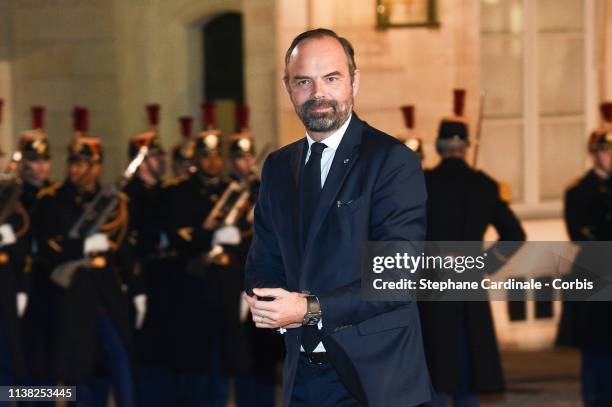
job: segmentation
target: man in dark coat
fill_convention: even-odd
[[[163,222],[164,210],[161,199],[161,179],[165,171],[165,152],[155,131],[149,131],[137,135],[131,138],[128,146],[129,160],[134,159],[143,145],[148,147],[147,156],[125,188],[125,192],[128,198],[129,217],[127,239],[131,262],[140,272],[145,282],[146,292],[146,303],[135,304],[135,357],[137,366],[135,379],[136,387],[136,404],[140,406],[165,406],[173,404],[174,398],[173,386],[174,378],[171,369],[173,334],[170,328],[170,323],[174,315],[172,311],[175,300],[172,296],[179,295],[173,284],[172,273],[173,269],[167,261],[167,239],[163,232]]]
[[[257,329],[248,314],[248,304],[242,300],[240,312],[240,319],[246,332],[252,364],[252,369],[245,375],[236,378],[236,403],[238,407],[271,407],[275,406],[277,378],[277,367],[283,356],[283,350],[282,337],[273,331]],[[235,277],[233,294],[240,296],[243,290],[244,274],[244,266],[253,235],[253,210],[258,196],[260,184],[257,165],[255,142],[246,130],[233,136],[229,141],[229,153],[231,164],[231,179],[241,184],[248,192],[248,200],[240,212],[236,225],[240,229],[242,240],[240,244],[226,249],[231,259],[231,266],[234,270],[233,275]]]
[[[418,157],[398,140],[368,125],[353,112],[353,99],[359,90],[360,74],[356,67],[353,48],[348,40],[327,29],[313,29],[298,35],[286,52],[284,84],[292,103],[306,130],[305,137],[270,154],[263,167],[261,188],[255,212],[254,235],[246,266],[246,299],[249,303],[253,320],[260,329],[283,328],[286,351],[283,375],[283,406],[413,406],[430,400],[431,390],[423,350],[418,312],[415,301],[369,301],[362,297],[361,251],[365,241],[423,241],[425,237],[425,185]]]
[[[190,154],[195,170],[187,176],[180,177],[167,184],[163,193],[164,210],[167,215],[165,229],[172,248],[177,253],[178,263],[176,269],[182,294],[176,307],[175,326],[175,362],[179,376],[178,405],[225,405],[229,395],[229,377],[246,372],[249,366],[248,353],[244,332],[238,319],[241,287],[240,272],[231,268],[223,250],[213,252],[224,246],[241,244],[240,230],[234,226],[224,226],[222,217],[209,216],[211,212],[228,187],[228,180],[220,175],[224,169],[219,130],[210,129],[197,134],[186,149]]]
[[[437,394],[429,406],[445,406],[448,396],[452,395],[456,405],[469,406],[478,406],[478,393],[503,391],[504,380],[489,302],[443,302],[425,301],[419,303],[425,349],[431,378]],[[465,160],[468,143],[468,129],[465,120],[458,116],[441,121],[436,147],[442,159],[438,166],[425,173],[428,194],[427,215],[427,241],[481,241],[488,226],[492,225],[496,229],[500,240],[517,241],[525,240],[525,235],[519,222],[507,204],[500,196],[498,184],[483,172],[472,169]],[[489,251],[502,261],[514,253],[501,253],[494,248]]]
[[[585,243],[576,257],[576,263],[585,267],[595,267],[599,270],[610,267],[609,259],[601,264],[601,253],[597,256],[589,256],[590,248],[587,242],[604,241],[612,241],[612,127],[604,127],[593,132],[589,141],[589,152],[594,166],[586,174],[567,189],[565,196],[564,216],[568,233],[572,241]],[[612,302],[569,302],[563,302],[563,311],[557,341],[558,345],[579,348],[582,353],[582,395],[585,406],[589,407],[612,406]],[[571,275],[580,274],[580,268],[575,268]]]
[[[29,240],[30,218],[28,213],[20,201],[20,178],[17,161],[10,161],[8,175],[0,184],[0,315],[0,385],[4,386],[22,384],[25,377],[25,365],[23,348],[22,327],[18,318],[23,316],[27,303],[27,281],[29,265],[24,261],[29,251]]]
[[[35,238],[37,234],[36,228],[37,224],[33,223],[30,229],[27,256],[24,260],[29,271],[27,301],[27,306],[24,317],[24,342],[29,383],[36,385],[46,385],[56,383],[54,379],[52,333],[53,328],[51,308],[54,288],[45,269],[44,264],[40,263],[38,256],[39,243]],[[21,202],[33,221],[38,218],[36,205],[38,193],[51,185],[49,179],[51,168],[50,146],[47,134],[42,131],[42,109],[33,107],[35,129],[22,134],[19,143],[19,147],[23,157],[23,162],[21,170],[22,182]]]
[[[119,203],[114,215],[90,237],[79,232],[75,235],[70,233],[77,221],[100,190],[98,177],[102,169],[102,146],[99,138],[88,136],[75,138],[69,147],[67,179],[62,183],[50,186],[39,194],[38,240],[40,244],[40,258],[50,267],[54,281],[61,283],[53,300],[57,374],[59,380],[68,385],[77,385],[77,396],[82,406],[92,405],[95,398],[104,403],[108,395],[103,385],[100,393],[95,392],[94,380],[100,376],[100,367],[111,378],[116,406],[132,406],[134,402],[131,366],[132,343],[129,317],[128,294],[136,297],[144,293],[137,270],[119,267],[127,224],[127,199],[123,194],[118,195]],[[68,270],[74,270],[71,281],[67,278]]]
[[[18,143],[18,148],[21,155],[21,162],[19,166],[19,171],[21,192],[19,199],[23,208],[27,211],[28,215],[32,218],[37,195],[40,190],[50,185],[49,177],[51,172],[50,147],[47,134],[43,130],[44,113],[45,109],[41,106],[34,106],[32,109],[33,129],[22,133]],[[21,317],[28,308],[28,304],[32,302],[32,276],[30,272],[34,269],[32,253],[31,249],[37,249],[33,245],[32,237],[34,232],[34,225],[30,225],[26,238],[28,250],[25,252],[25,256],[20,259],[28,275],[20,293],[21,298],[18,302],[18,310]],[[30,348],[26,351],[29,355]]]

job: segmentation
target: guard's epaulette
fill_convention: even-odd
[[[578,177],[577,177],[566,186],[566,191],[570,190],[574,188],[582,181],[583,177],[584,176],[580,176]]]
[[[181,175],[176,177],[165,180],[162,184],[162,188],[165,188],[177,185],[183,182],[189,178],[185,175]]]
[[[53,196],[55,195],[57,190],[60,186],[62,184],[58,181],[55,181],[50,185],[44,188],[42,188],[38,191],[37,195],[37,199],[41,199],[47,196]]]

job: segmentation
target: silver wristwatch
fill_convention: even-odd
[[[307,311],[303,319],[302,325],[306,326],[307,325],[316,325],[320,322],[321,318],[321,310],[318,298],[313,295],[309,295],[306,297],[307,301]]]

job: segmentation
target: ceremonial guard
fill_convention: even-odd
[[[564,216],[568,234],[571,240],[578,243],[581,249],[575,260],[576,265],[602,272],[610,268],[610,259],[602,259],[601,253],[588,254],[593,252],[587,242],[604,241],[612,241],[612,102],[607,102],[600,105],[605,124],[591,134],[588,144],[588,149],[593,167],[583,176],[567,189],[565,196]],[[574,347],[582,351],[582,396],[585,407],[612,406],[612,302],[589,301],[579,302],[565,301],[563,305],[563,311],[557,341],[558,345]],[[580,277],[581,268],[577,267],[570,273],[570,278]]]
[[[23,314],[27,305],[26,282],[28,268],[24,261],[29,250],[28,239],[30,220],[28,213],[20,201],[22,183],[20,175],[20,167],[22,163],[22,153],[18,150],[12,156],[0,179],[0,385],[4,386],[9,385],[22,384],[25,377],[25,368],[22,333],[21,325],[19,319]]]
[[[161,188],[162,178],[165,172],[165,153],[158,135],[159,114],[160,108],[158,104],[150,104],[145,107],[148,114],[150,130],[134,136],[130,139],[128,149],[129,159],[133,160],[144,145],[148,148],[146,157],[124,190],[129,200],[129,222],[127,239],[134,267],[138,269],[144,278],[146,290],[146,303],[141,296],[135,307],[135,351],[137,368],[135,373],[136,405],[141,406],[168,406],[173,404],[173,377],[170,371],[172,335],[169,324],[173,316],[172,309],[174,301],[170,296],[176,293],[171,277],[173,270],[166,260],[168,243],[162,228],[164,209],[161,202]]]
[[[57,183],[39,192],[38,237],[40,256],[52,271],[50,277],[59,286],[52,305],[54,315],[53,322],[56,348],[55,352],[58,380],[67,385],[76,385],[80,406],[105,405],[109,393],[104,381],[96,380],[101,377],[110,377],[116,406],[134,406],[131,361],[132,346],[128,296],[134,297],[136,303],[143,290],[137,270],[120,266],[127,227],[127,198],[120,191],[143,158],[143,150],[130,164],[120,180],[110,188],[101,188],[98,178],[102,169],[103,153],[101,139],[87,134],[88,118],[86,109],[76,108],[77,133],[68,148],[67,177],[63,183]]]
[[[32,130],[23,133],[20,138],[19,143],[19,150],[23,153],[22,160],[23,160],[21,169],[22,187],[21,202],[28,211],[31,211],[36,200],[36,197],[40,189],[50,185],[51,162],[50,147],[48,140],[48,136],[44,130],[44,120],[45,108],[41,106],[33,106],[31,110],[32,112]]]
[[[33,221],[28,236],[28,253],[25,259],[25,268],[29,271],[27,305],[24,317],[23,329],[28,379],[28,383],[36,385],[47,385],[55,383],[53,365],[52,324],[51,299],[54,288],[51,282],[45,265],[40,262],[38,254],[39,243],[35,238],[37,234],[37,224],[34,220],[42,216],[49,216],[49,214],[37,214],[37,196],[39,191],[50,186],[51,158],[48,136],[44,130],[44,117],[45,109],[41,106],[33,106],[32,111],[33,125],[32,130],[22,133],[19,142],[19,150],[22,155],[21,177],[22,185],[21,202]]]
[[[221,176],[224,167],[221,146],[220,131],[211,129],[196,134],[190,149],[195,169],[190,175],[171,181],[164,194],[165,210],[169,217],[166,227],[171,244],[182,262],[177,270],[182,280],[182,297],[177,305],[176,328],[176,366],[180,375],[179,386],[179,405],[226,406],[229,390],[229,377],[247,370],[244,365],[248,362],[248,353],[243,331],[238,320],[241,284],[239,277],[234,277],[226,247],[233,245],[239,245],[241,241],[240,230],[235,226],[224,224],[229,204],[229,194],[224,197],[229,185],[228,180]],[[230,287],[235,281],[239,288]]]
[[[427,241],[481,241],[488,226],[492,225],[498,233],[500,240],[517,241],[525,240],[525,234],[518,220],[500,194],[497,182],[481,171],[471,168],[465,159],[469,142],[467,121],[462,117],[465,91],[455,90],[454,116],[444,119],[440,122],[436,147],[442,161],[434,168],[425,172],[428,196],[427,207]],[[489,305],[486,300],[478,302],[444,302],[424,301],[419,303],[424,343],[429,370],[433,385],[437,393],[429,406],[445,406],[450,395],[456,406],[478,406],[478,393],[499,392],[505,388],[499,352]],[[493,248],[489,257],[498,259],[498,264],[502,264],[514,252],[502,252]]]
[[[277,379],[277,368],[282,359],[284,348],[282,336],[271,330],[257,329],[248,312],[248,305],[244,302],[240,312],[240,319],[246,331],[252,365],[251,372],[236,379],[236,403],[238,407],[272,407],[276,405],[275,398]],[[241,185],[244,191],[245,202],[235,223],[240,230],[242,241],[238,246],[226,250],[232,254],[233,276],[240,276],[240,284],[244,279],[244,266],[253,234],[253,210],[258,197],[260,183],[259,178],[259,161],[265,160],[265,151],[256,156],[255,143],[248,128],[248,107],[243,105],[237,107],[237,114],[240,125],[240,133],[236,134],[229,139],[229,155],[231,167],[231,179]],[[240,293],[235,289],[232,295]]]

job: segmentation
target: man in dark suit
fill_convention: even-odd
[[[287,354],[284,366],[284,406],[412,406],[429,400],[431,389],[423,353],[418,313],[415,302],[369,302],[361,299],[360,252],[365,241],[422,241],[425,237],[425,210],[426,194],[423,175],[418,158],[402,143],[362,122],[353,111],[353,98],[359,89],[360,75],[355,65],[353,48],[347,40],[327,29],[316,29],[301,34],[294,39],[286,54],[284,83],[296,111],[306,128],[306,137],[271,154],[263,167],[260,193],[255,212],[255,233],[246,265],[247,300],[257,327],[283,330]]]
[[[481,241],[489,225],[493,225],[501,240],[512,241],[525,241],[525,234],[520,223],[500,194],[497,183],[483,172],[471,168],[465,159],[469,143],[467,122],[462,117],[457,116],[441,120],[436,147],[441,159],[439,165],[425,173],[428,194],[427,213],[427,241]],[[426,356],[432,381],[437,393],[429,407],[447,406],[447,397],[451,395],[455,406],[478,406],[478,393],[503,391],[504,380],[489,302],[485,301],[443,302],[426,301],[419,303]],[[521,245],[517,244],[511,247],[496,245],[488,249],[488,271],[493,272],[507,261]]]

